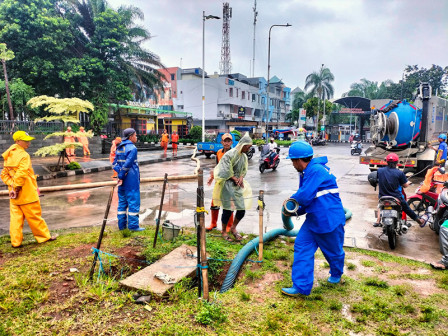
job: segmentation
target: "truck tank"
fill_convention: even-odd
[[[376,113],[371,116],[371,127],[372,141],[375,146],[381,147],[390,151],[399,151],[412,146],[418,138],[420,134],[422,125],[422,110],[404,100],[397,102],[391,101],[378,110]]]

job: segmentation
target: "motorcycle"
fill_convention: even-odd
[[[413,195],[409,197],[407,202],[412,210],[420,217],[421,216],[429,211],[430,207],[435,207],[439,196],[440,195],[436,192],[434,190],[440,182],[436,182],[432,181],[431,184],[430,190],[424,193],[420,191],[422,184],[418,187]]]
[[[380,216],[383,232],[388,238],[389,248],[395,249],[397,242],[397,235],[406,234],[411,225],[407,223],[407,218],[406,214],[402,209],[401,200],[391,196],[382,196],[378,202],[378,211],[380,211]],[[376,189],[378,182],[377,171],[368,174],[368,182]],[[406,195],[402,189],[403,197],[406,199]]]
[[[352,142],[351,145],[351,154],[352,156],[356,154],[360,155],[362,154],[362,150],[363,146],[361,142],[359,141],[357,142]]]
[[[251,160],[255,152],[255,148],[253,147],[250,148],[250,149],[246,154],[248,158],[248,160]]]
[[[436,204],[435,209],[429,208],[428,211],[432,216],[429,220],[429,225],[432,230],[439,234],[440,228],[445,221],[448,220],[448,181],[443,183],[443,188],[437,200]]]
[[[271,169],[274,171],[276,170],[280,162],[279,151],[280,153],[280,148],[275,148],[276,154],[271,163],[271,159],[270,156],[272,152],[271,151],[269,147],[269,145],[265,145],[260,148],[260,152],[259,169],[262,174],[266,169]]]
[[[389,247],[394,250],[396,246],[397,235],[407,234],[408,230],[411,225],[407,222],[406,218],[406,214],[402,211],[401,200],[391,196],[384,196],[379,199],[378,207],[380,212],[381,223],[383,228],[383,233],[387,235],[388,239]]]
[[[315,138],[311,140],[311,145],[316,146],[324,146],[326,145],[326,141],[325,139]]]

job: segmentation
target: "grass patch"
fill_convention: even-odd
[[[376,252],[353,249],[346,249],[347,258],[366,267],[373,267],[374,271],[393,270],[401,276],[389,276],[394,279],[393,285],[383,280],[387,275],[366,278],[362,268],[351,262],[346,263],[347,273],[340,284],[334,285],[327,283],[327,263],[321,252],[316,253],[316,285],[310,295],[295,298],[282,295],[279,288],[291,286],[292,238],[282,238],[286,244],[278,239],[264,244],[265,260],[261,263],[245,263],[232,290],[219,294],[226,269],[243,245],[230,243],[212,235],[207,235],[207,251],[210,257],[209,263],[210,303],[197,299],[197,279],[185,279],[174,286],[164,298],[152,297],[146,305],[134,305],[134,296],[143,294],[119,286],[119,278],[146,266],[133,260],[103,257],[104,273],[90,281],[88,275],[93,257],[90,248],[96,244],[100,228],[85,228],[62,231],[58,240],[50,244],[37,245],[27,236],[25,246],[20,250],[12,249],[7,238],[0,236],[0,335],[64,335],[97,334],[99,325],[103,334],[108,335],[279,335],[287,334],[302,335],[441,335],[448,334],[448,293],[439,288],[448,288],[448,275],[430,269],[425,264]],[[158,240],[156,248],[152,248],[155,229],[149,226],[146,231],[129,233],[107,228],[101,250],[118,255],[129,250],[148,262],[154,262],[182,244],[196,246],[196,234],[188,230],[172,242]],[[415,289],[413,280],[429,280],[438,284],[433,295],[421,295]],[[256,260],[258,256],[254,253],[248,258]],[[190,252],[192,256],[197,253],[194,247]],[[79,272],[69,273],[74,266]]]

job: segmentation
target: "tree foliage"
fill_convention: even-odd
[[[325,67],[321,67],[321,68],[318,72],[314,72],[310,74],[306,77],[304,90],[311,88],[310,93],[315,96],[321,99],[329,99],[333,97],[334,93],[334,89],[331,83],[334,81],[334,76],[329,69]]]
[[[15,117],[20,120],[24,120],[31,116],[31,120],[33,116],[33,110],[27,108],[26,104],[28,100],[35,96],[35,92],[34,88],[24,83],[21,78],[17,78],[9,82],[10,95]],[[7,100],[5,82],[0,80],[0,103],[3,111],[7,111]]]

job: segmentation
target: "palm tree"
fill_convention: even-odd
[[[304,90],[311,88],[310,93],[319,98],[319,100],[325,100],[325,98],[332,98],[334,94],[334,89],[331,83],[334,79],[334,76],[328,68],[324,67],[323,63],[319,72],[314,72],[310,74],[306,77]],[[317,117],[317,122],[316,128],[318,128],[319,118],[319,110],[318,108]],[[325,114],[325,104],[324,104],[324,109],[323,113]]]
[[[96,44],[101,38],[98,27],[97,19],[110,11],[117,13],[121,24],[126,27],[126,35],[117,36],[121,48],[115,48],[121,50],[113,56],[113,63],[117,69],[125,74],[129,75],[133,91],[138,92],[137,88],[142,88],[146,87],[150,89],[163,86],[163,75],[155,68],[164,68],[158,56],[142,47],[142,43],[150,39],[151,35],[146,29],[133,23],[137,19],[144,19],[144,14],[139,8],[132,6],[120,6],[116,12],[110,7],[106,0],[67,0],[74,13],[68,13],[76,18],[73,21],[77,22],[77,40],[74,48],[78,54],[83,54],[93,47],[100,54],[99,57],[107,58],[112,56],[105,53],[101,55],[102,50],[98,50]]]
[[[387,98],[387,88],[394,83],[390,80],[383,81],[379,86],[378,82],[374,82],[363,78],[359,82],[351,84],[350,91],[342,94],[343,97],[351,96],[351,97],[355,96],[360,97],[371,99],[376,99]]]

